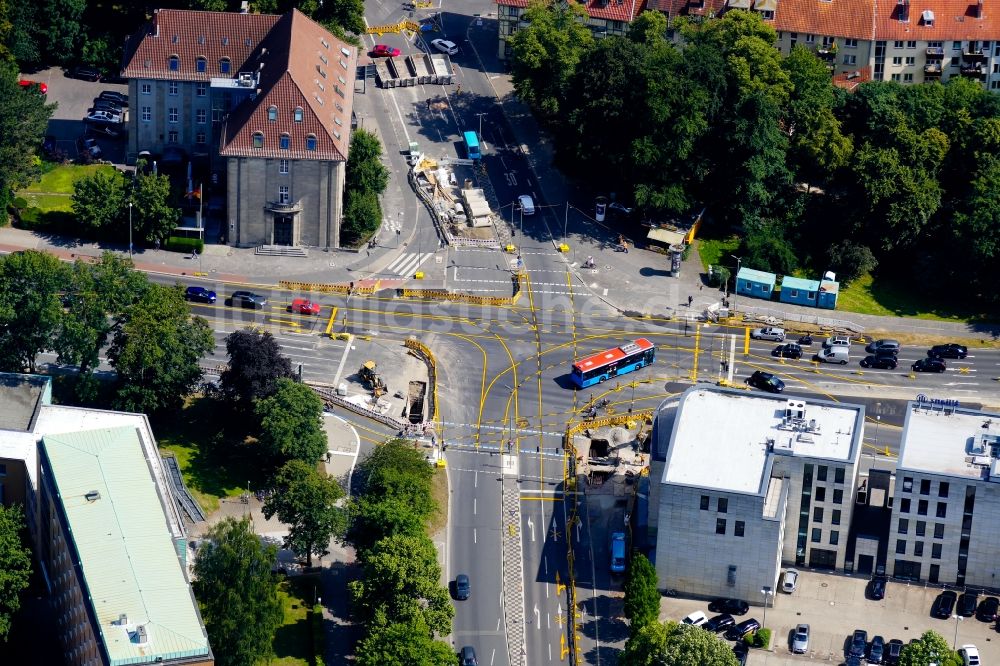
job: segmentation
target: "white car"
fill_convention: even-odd
[[[117,114],[109,111],[101,110],[95,110],[87,115],[84,119],[85,122],[106,123],[121,123],[123,119],[121,114]]]
[[[850,338],[846,336],[832,336],[823,341],[823,347],[830,348],[836,346],[841,346],[850,347]]]
[[[958,651],[959,655],[962,657],[964,666],[980,666],[981,662],[978,650],[975,645],[968,644],[962,646]]]
[[[765,327],[756,329],[751,332],[751,337],[754,339],[768,340],[780,342],[783,342],[785,338],[785,333],[784,329],[777,327]]]
[[[518,198],[518,204],[524,215],[535,215],[535,206],[532,197],[528,195],[520,195]]]
[[[782,591],[789,594],[793,593],[797,587],[797,583],[799,578],[799,572],[795,569],[790,568],[785,572],[782,584]]]
[[[458,53],[458,48],[456,44],[448,40],[440,39],[434,39],[431,43],[436,49],[449,55],[454,55]]]
[[[707,618],[704,612],[700,611],[694,611],[687,616],[682,620],[683,624],[695,626],[700,626],[706,622]]]

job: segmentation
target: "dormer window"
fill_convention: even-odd
[[[293,115],[294,122],[303,122],[303,111],[302,107],[295,107]]]
[[[317,139],[315,135],[310,134],[306,137],[305,146],[307,151],[315,151],[317,144]]]
[[[199,56],[196,60],[196,71],[199,73],[205,73],[207,69],[207,60],[204,56]]]
[[[219,62],[219,67],[220,73],[225,74],[229,74],[231,71],[231,62],[229,58],[222,58]]]
[[[267,113],[269,121],[273,122],[277,120],[278,111],[277,107],[272,105],[268,109]]]
[[[290,147],[290,136],[287,134],[281,134],[279,141],[279,148],[283,150],[288,150]]]
[[[262,149],[264,146],[264,136],[262,132],[257,132],[253,134],[253,147],[256,149]]]
[[[180,63],[179,56],[173,55],[168,58],[168,66],[170,71],[179,71]]]

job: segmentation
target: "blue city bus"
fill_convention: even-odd
[[[633,371],[653,363],[655,359],[655,347],[648,339],[640,338],[633,342],[586,357],[572,365],[571,380],[578,388],[584,388]]]
[[[464,134],[464,139],[468,158],[470,159],[477,160],[481,158],[480,146],[476,131],[466,131]]]

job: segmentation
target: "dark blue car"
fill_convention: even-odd
[[[191,286],[186,289],[185,294],[185,299],[189,301],[214,304],[217,299],[216,293],[203,287]]]

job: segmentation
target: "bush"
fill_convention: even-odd
[[[753,634],[753,636],[748,641],[751,646],[757,648],[766,648],[770,645],[771,633],[771,629],[763,628]]]
[[[13,207],[19,211],[22,211],[28,208],[28,202],[25,198],[21,197],[16,197],[13,202]]]
[[[200,254],[204,251],[204,243],[203,239],[178,237],[171,236],[167,240],[164,246],[166,250],[185,253],[189,253],[195,250]]]

